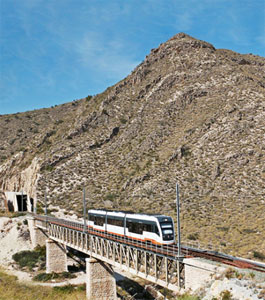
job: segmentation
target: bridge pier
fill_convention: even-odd
[[[117,300],[116,293],[116,282],[114,277],[112,268],[107,264],[103,262],[93,258],[86,258],[86,277],[87,275],[86,291],[87,299],[108,300]]]
[[[28,222],[29,229],[30,233],[31,241],[34,248],[38,245],[43,246],[46,244],[46,241],[48,237],[46,233],[43,229],[38,228],[36,225],[36,220],[32,217],[31,216],[27,218]]]
[[[50,239],[46,239],[46,273],[53,273],[51,272],[59,273],[66,272],[68,271],[67,266],[67,256],[65,246],[61,244]]]

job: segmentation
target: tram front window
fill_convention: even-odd
[[[173,223],[171,222],[161,222],[161,226],[163,238],[164,242],[165,241],[173,240],[174,238]]]

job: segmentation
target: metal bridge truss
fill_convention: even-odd
[[[49,222],[47,218],[38,216],[36,222],[36,226],[42,229],[47,230],[49,238],[60,243],[79,251],[99,260],[107,263],[118,269],[125,271],[159,285],[173,291],[179,291],[179,286],[183,287],[184,277],[184,265],[181,258],[178,258],[175,252],[167,251],[160,247],[156,246],[138,243],[131,243],[114,240],[112,235],[108,236],[105,234],[101,236],[88,232],[83,232],[83,225],[79,223],[64,221],[72,224],[65,224],[65,226],[60,224],[54,224],[54,222]],[[180,282],[178,282],[178,267],[180,275]],[[80,229],[75,229],[78,225]]]

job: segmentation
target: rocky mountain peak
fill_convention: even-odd
[[[254,251],[264,251],[265,245],[260,237],[265,236],[264,227],[264,172],[265,98],[264,93],[265,81],[264,58],[249,54],[244,55],[223,49],[216,49],[209,43],[198,40],[183,33],[179,33],[155,49],[124,79],[100,94],[47,109],[0,117],[0,135],[3,143],[0,149],[0,186],[2,191],[22,189],[41,202],[46,188],[49,192],[49,203],[82,213],[82,190],[85,185],[89,195],[89,206],[94,207],[122,209],[133,209],[138,212],[159,212],[175,216],[175,181],[180,184],[182,208],[181,216],[184,239],[197,240],[224,248],[224,252],[242,251],[236,255],[253,256]]]

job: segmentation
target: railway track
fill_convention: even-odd
[[[197,249],[183,246],[182,249],[190,254],[190,257],[199,257],[207,259],[225,264],[239,268],[245,269],[249,269],[265,273],[265,264],[260,262],[252,261],[247,259],[241,258],[236,257],[222,253],[214,251]]]

